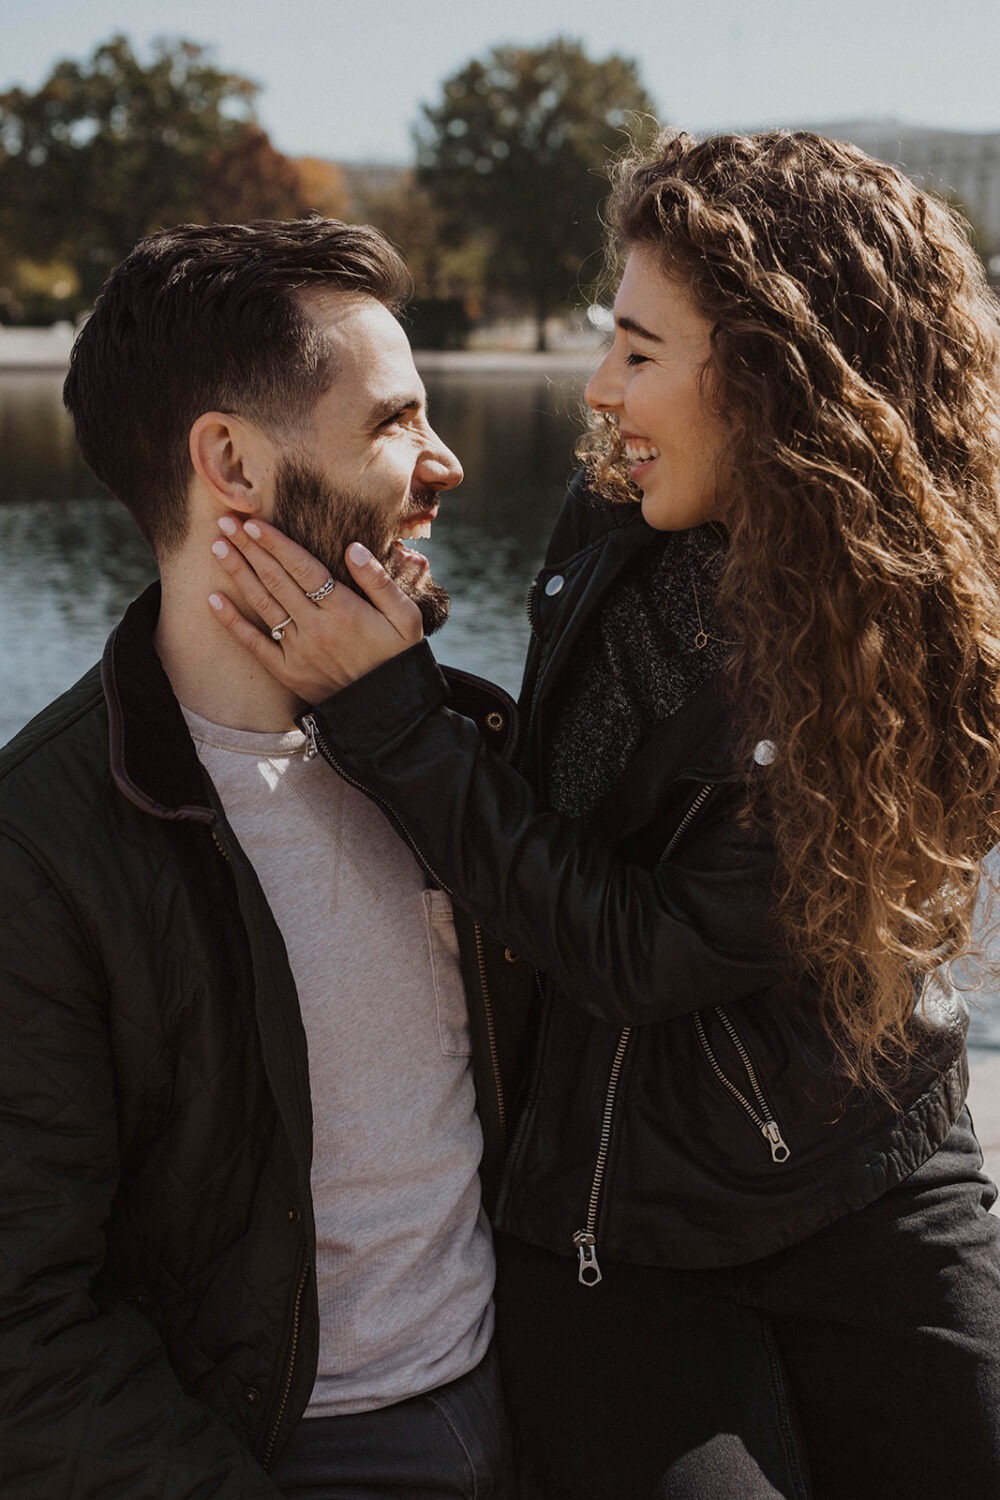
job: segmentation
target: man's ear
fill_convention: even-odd
[[[189,436],[189,451],[192,464],[203,489],[218,505],[220,512],[234,511],[251,516],[269,513],[272,499],[276,454],[272,443],[258,428],[236,416],[213,411],[201,414],[192,426]]]

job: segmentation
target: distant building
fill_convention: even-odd
[[[980,237],[981,248],[994,276],[1000,275],[1000,131],[977,133],[907,125],[894,121],[843,121],[808,126],[819,133],[855,144],[869,154],[898,165],[922,187],[957,202],[966,213]]]

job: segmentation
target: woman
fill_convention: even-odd
[[[341,588],[315,608],[284,569],[303,567],[298,550],[265,526],[230,559],[231,576],[259,600],[247,563],[278,579],[260,610],[266,625],[295,621],[279,648],[224,606],[223,621],[308,702],[335,691],[307,720],[321,751],[398,819],[427,868],[478,920],[543,973],[538,1020],[495,1215],[501,1253],[497,1306],[510,1395],[529,1464],[544,1496],[983,1497],[1000,1493],[1000,1226],[966,1111],[965,1021],[940,965],[968,949],[981,857],[1000,838],[1000,327],[980,268],[953,216],[890,167],[810,134],[774,134],[704,140],[666,133],[649,156],[620,165],[609,210],[614,249],[625,256],[611,348],[586,389],[597,424],[536,586],[517,769],[481,750],[474,726],[451,713],[413,611],[372,561],[349,567],[380,613]],[[314,591],[326,574],[316,562],[298,575]]]

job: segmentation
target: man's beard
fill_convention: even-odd
[[[446,623],[450,609],[450,595],[425,572],[417,580],[407,574],[406,566],[396,555],[393,545],[404,518],[401,514],[387,520],[359,490],[336,490],[315,468],[300,461],[284,458],[279,463],[275,479],[274,525],[321,561],[334,579],[366,597],[348,573],[344,559],[346,547],[355,540],[364,544],[420,609],[424,634],[429,636]]]

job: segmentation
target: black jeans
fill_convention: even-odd
[[[491,1349],[478,1368],[450,1384],[390,1406],[356,1414],[303,1419],[271,1473],[282,1494],[295,1500],[375,1500],[396,1495],[401,1500],[512,1500],[510,1437],[495,1351]]]
[[[592,1289],[578,1285],[575,1262],[499,1236],[498,1332],[507,1393],[522,1454],[523,1495],[545,1500],[663,1500],[993,1500],[1000,1495],[1000,1221],[988,1212],[997,1191],[981,1173],[981,1154],[965,1112],[942,1148],[900,1187],[789,1249],[747,1266],[687,1272],[603,1262],[604,1281]]]

